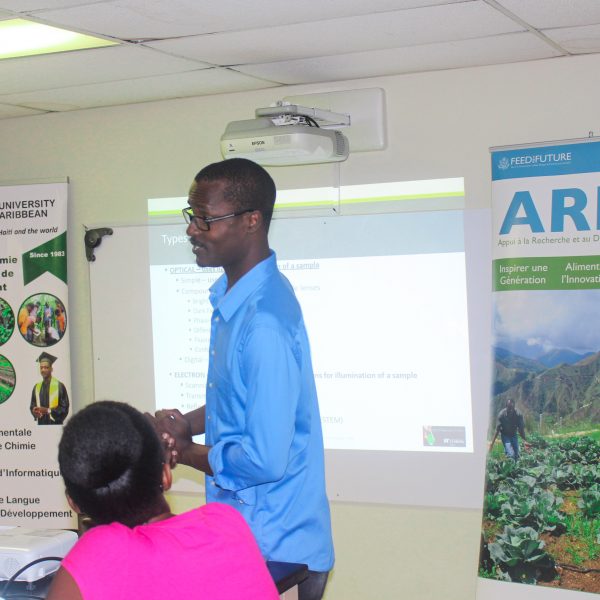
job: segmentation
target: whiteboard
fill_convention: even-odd
[[[473,452],[463,454],[366,450],[326,450],[327,489],[330,500],[460,508],[480,508],[482,502],[491,373],[491,279],[490,214],[486,209],[465,212],[465,244],[469,309],[469,338],[471,350],[471,379],[473,434]],[[150,239],[157,224],[113,227],[113,235],[105,237],[95,252],[96,260],[89,263],[92,311],[95,399],[112,399],[131,403],[143,411],[154,412],[155,396],[152,353],[153,343],[150,292]],[[402,234],[402,213],[274,219],[269,240],[280,260],[293,257],[300,245],[305,256],[331,256],[360,253],[366,244],[374,254],[390,252]],[[426,246],[432,251],[444,245],[444,231],[428,231]],[[198,478],[194,477],[192,483],[184,469],[179,489],[186,491],[198,490]],[[182,245],[181,251],[193,259],[188,245]],[[364,307],[366,316],[371,307]]]

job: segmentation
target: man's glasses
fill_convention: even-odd
[[[181,210],[185,221],[188,224],[194,223],[197,228],[202,231],[210,231],[210,224],[222,220],[231,218],[255,211],[257,209],[248,209],[221,216],[213,217],[207,217],[195,215],[194,216],[192,207],[186,207]]]

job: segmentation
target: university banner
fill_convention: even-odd
[[[67,183],[46,183],[28,185],[0,186],[0,525],[20,525],[36,529],[53,528],[70,528],[76,526],[75,514],[68,507],[58,466],[57,451],[63,424],[71,413],[71,383],[69,337],[69,312],[67,278]]]
[[[600,142],[591,139],[540,146],[504,148],[492,151],[494,369],[479,573],[478,598],[542,598],[598,598],[600,593]],[[510,586],[510,582],[535,586]]]

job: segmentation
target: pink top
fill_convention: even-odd
[[[147,600],[181,599],[186,600],[275,600],[279,598],[275,586],[250,530],[243,518],[234,508],[218,503],[212,503],[165,520],[131,529],[118,523],[96,527],[86,532],[63,560],[62,565],[75,580],[84,600],[129,600],[137,598]]]

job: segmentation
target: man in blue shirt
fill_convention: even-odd
[[[319,600],[323,596],[328,574],[334,562],[329,509],[325,491],[322,432],[309,345],[300,307],[288,280],[278,271],[275,254],[269,248],[267,234],[275,200],[275,184],[265,169],[246,159],[232,159],[210,165],[199,172],[189,192],[189,207],[183,210],[196,263],[202,267],[223,267],[225,272],[209,290],[213,310],[205,406],[184,415],[174,410],[157,412],[157,426],[170,442],[174,460],[206,472],[206,500],[226,503],[238,509],[249,523],[266,560],[308,564],[310,577],[299,586],[299,600]],[[192,443],[192,435],[206,433],[206,445]]]

